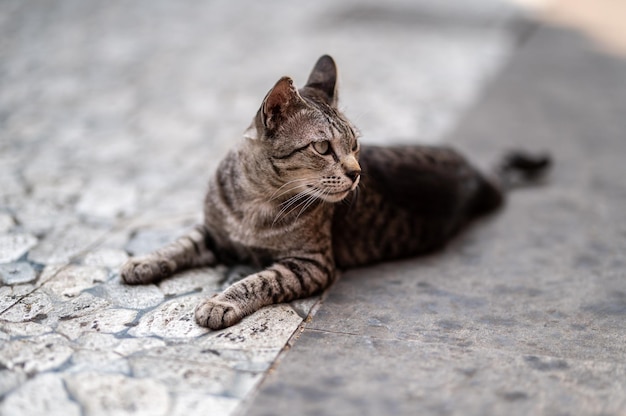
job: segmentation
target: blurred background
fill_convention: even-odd
[[[445,1],[429,0],[288,2],[160,0],[94,2],[81,0],[45,1],[4,0],[0,2],[0,155],[3,195],[19,194],[27,187],[42,192],[62,182],[68,198],[80,202],[79,188],[116,189],[120,198],[129,200],[125,212],[154,187],[165,187],[173,177],[201,163],[209,172],[223,153],[238,139],[257,109],[265,93],[281,75],[291,75],[301,86],[318,55],[333,54],[340,68],[340,105],[363,133],[365,142],[437,142],[448,133],[465,109],[477,98],[487,81],[505,64],[510,53],[534,27],[530,15],[578,28],[596,39],[601,47],[614,51],[626,51],[623,29],[624,4],[618,0],[471,0]],[[93,215],[95,207],[88,203],[79,211]],[[101,169],[107,172],[105,179],[89,173]],[[132,184],[119,184],[132,178]]]
[[[616,53],[625,52],[624,3],[619,0],[397,0],[391,1],[321,0],[314,2],[269,1],[121,0],[102,2],[78,0],[1,0],[0,7],[0,211],[6,230],[16,223],[37,236],[85,220],[107,226],[141,211],[160,202],[172,216],[185,216],[195,222],[207,178],[226,150],[232,148],[252,119],[265,94],[281,75],[290,75],[302,86],[318,56],[332,54],[340,69],[340,105],[369,143],[410,142],[433,143],[443,141],[469,106],[476,101],[491,78],[506,65],[509,56],[538,25],[537,19],[572,27],[594,40],[599,48]]]
[[[208,176],[227,149],[232,148],[250,122],[268,89],[283,75],[291,75],[302,86],[319,55],[333,54],[340,68],[340,104],[369,142],[437,142],[446,134],[532,26],[520,6],[498,0],[439,1],[435,0],[358,1],[354,0],[305,2],[275,1],[118,0],[103,2],[78,0],[48,1],[2,0],[0,8],[0,203],[16,222],[37,236],[85,220],[110,226],[120,217],[129,217],[149,206],[169,195],[172,214],[199,213],[199,204]]]

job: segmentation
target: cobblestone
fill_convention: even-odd
[[[129,257],[125,251],[119,249],[101,248],[87,253],[82,262],[87,266],[104,267],[113,270],[117,270]]]
[[[264,308],[243,321],[238,325],[226,329],[203,339],[203,343],[207,347],[219,349],[258,349],[281,348],[292,333],[293,334],[303,319],[288,305],[280,304]]]
[[[59,374],[51,373],[46,373],[39,375],[23,384],[0,404],[0,414],[7,415],[16,415],[33,416],[37,415],[58,416],[81,416],[81,411],[80,406],[69,397],[63,381]]]
[[[37,279],[38,274],[34,268],[29,263],[23,262],[14,262],[12,263],[0,264],[0,280],[3,284],[10,285],[28,283],[32,282]]]
[[[15,224],[13,217],[8,214],[2,213],[0,213],[0,233],[5,233],[13,228]]]
[[[31,338],[18,339],[10,343],[7,343],[0,347],[0,363],[9,370],[22,371],[30,375],[49,370],[56,369],[66,362],[72,356],[73,350],[69,347],[67,339],[57,334],[45,334]]]
[[[16,261],[31,248],[36,245],[38,240],[35,236],[28,234],[9,234],[5,235],[0,235],[0,263],[7,263]]]
[[[105,308],[111,304],[108,301],[99,297],[94,296],[88,293],[83,293],[78,296],[56,305],[55,306],[56,315],[60,321],[65,321],[91,314],[98,310]]]
[[[84,405],[86,415],[143,415],[150,416],[167,415],[170,405],[170,397],[166,386],[151,379],[132,378],[118,374],[103,374],[99,372],[82,372],[74,374],[70,374],[65,377],[67,388],[76,399]]]
[[[196,392],[219,396],[243,398],[260,379],[262,373],[256,373],[237,371],[226,366],[218,364],[220,360],[216,359],[213,363],[204,364],[186,360],[176,359],[163,360],[159,358],[149,357],[130,357],[130,361],[133,374],[137,377],[154,379],[165,385],[171,386],[172,391],[178,392]]]
[[[87,332],[97,332],[113,334],[127,330],[134,320],[137,314],[137,311],[126,309],[107,309],[97,311],[93,313],[69,320],[64,320],[59,323],[56,329],[59,333],[64,335],[73,340],[77,338],[81,335]]]
[[[36,247],[29,251],[28,256],[28,260],[39,264],[67,264],[76,255],[87,248],[105,234],[105,230],[86,225],[75,225],[75,226],[59,230],[54,230],[49,234]]]
[[[165,296],[171,297],[185,294],[194,293],[210,295],[216,292],[220,289],[220,282],[224,279],[225,267],[218,267],[216,268],[204,268],[182,272],[176,279],[170,279],[160,282],[158,286]]]
[[[9,300],[7,307],[11,307],[2,314],[2,319],[11,322],[23,322],[30,321],[47,317],[47,313],[53,310],[53,303],[49,295],[43,292],[34,292],[21,296],[16,296],[14,295],[6,299]],[[15,303],[18,298],[20,300]],[[10,302],[12,299],[14,302]]]
[[[129,286],[122,283],[117,279],[105,285],[100,285],[91,292],[108,301],[113,305],[118,307],[141,310],[154,307],[162,303],[164,299],[164,295],[155,285],[141,286]]]
[[[113,351],[99,351],[78,349],[74,351],[71,360],[71,369],[68,371],[77,373],[88,372],[113,373],[126,375],[130,375],[130,367],[126,359]]]
[[[100,180],[84,188],[75,209],[79,214],[113,220],[118,217],[130,216],[136,208],[138,195],[137,190],[133,185],[118,183],[108,180]]]
[[[177,396],[172,411],[171,416],[187,416],[191,414],[225,415],[233,413],[240,401],[238,398],[213,396],[202,393],[195,392],[191,393],[182,393]]]
[[[107,274],[104,269],[88,266],[84,266],[70,265],[62,270],[42,286],[42,290],[50,295],[57,301],[63,301],[77,296],[83,291],[92,287],[97,283],[101,283],[107,281]]]
[[[137,325],[129,330],[129,335],[137,337],[155,336],[160,337],[176,337],[193,338],[208,333],[208,329],[199,326],[195,323],[194,316],[195,307],[202,297],[197,296],[187,296],[165,302],[160,306],[154,310],[149,312],[142,317]]]

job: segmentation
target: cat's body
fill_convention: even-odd
[[[305,87],[298,92],[289,78],[282,78],[267,95],[243,142],[222,161],[210,183],[204,206],[205,221],[186,236],[150,255],[129,260],[122,268],[121,277],[128,283],[146,283],[161,279],[185,268],[223,263],[227,264],[248,263],[262,270],[232,285],[222,293],[201,303],[195,311],[198,324],[215,329],[227,327],[264,306],[305,297],[323,290],[334,280],[337,268],[353,267],[415,255],[441,246],[468,221],[499,206],[503,198],[499,185],[487,179],[456,152],[448,148],[417,146],[389,147],[359,146],[354,127],[337,109],[336,69],[331,57],[325,56],[318,61]],[[546,161],[523,160],[531,165],[526,168],[510,163],[505,168],[513,170],[537,171],[544,167]]]

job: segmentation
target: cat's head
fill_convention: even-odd
[[[330,202],[337,202],[345,198],[359,183],[361,170],[358,162],[359,146],[356,129],[337,108],[337,71],[335,63],[330,56],[325,55],[320,58],[315,65],[305,86],[299,90],[295,87],[292,78],[282,77],[267,94],[251,125],[244,135],[253,144],[258,154],[270,168],[266,173],[271,176],[271,182],[277,184],[277,191],[282,200],[298,195],[309,198],[321,199]]]

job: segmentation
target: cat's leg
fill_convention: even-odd
[[[124,282],[128,284],[144,284],[160,280],[184,269],[195,267],[214,265],[216,261],[215,254],[208,245],[209,238],[207,229],[203,225],[198,225],[187,234],[179,238],[172,243],[150,254],[129,259],[121,268],[120,275]]]
[[[202,302],[196,309],[195,314],[196,321],[201,325],[215,330],[224,328],[234,325],[244,317],[267,305],[286,302],[305,297],[321,292],[331,284],[335,276],[335,270],[333,260],[329,255],[314,254],[306,256],[290,257],[279,260],[261,272],[253,274],[234,284],[222,293]]]

